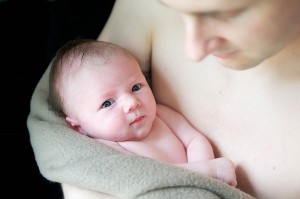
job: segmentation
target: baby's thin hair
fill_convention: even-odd
[[[49,109],[55,112],[59,116],[65,117],[64,108],[64,104],[62,94],[59,89],[62,84],[62,80],[63,80],[71,75],[69,74],[80,70],[83,64],[87,58],[92,58],[96,60],[98,64],[102,65],[108,63],[112,56],[114,56],[120,52],[127,52],[126,50],[114,44],[106,42],[89,39],[76,39],[68,42],[59,49],[56,54],[52,61],[51,66],[49,77],[49,92],[48,101]]]

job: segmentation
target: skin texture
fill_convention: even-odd
[[[224,156],[234,161],[237,171],[238,188],[258,198],[270,198],[275,199],[285,198],[294,199],[299,198],[300,172],[299,148],[300,137],[299,133],[300,125],[300,71],[299,67],[300,59],[300,0],[264,0],[260,1],[252,0],[235,1],[221,0],[203,1],[190,0],[182,1],[177,0],[147,1],[118,0],[111,16],[98,40],[110,41],[128,49],[138,60],[144,73],[151,73],[152,87],[157,102],[167,105],[184,115],[195,128],[205,134],[213,145],[216,157]]]
[[[212,147],[208,140],[198,131],[194,128],[177,112],[163,105],[156,104],[153,94],[144,76],[136,59],[127,52],[115,47],[112,54],[106,57],[99,53],[91,55],[89,50],[83,50],[84,56],[80,53],[74,54],[74,50],[67,51],[72,53],[66,53],[58,63],[61,68],[58,69],[59,73],[54,73],[59,76],[50,83],[57,85],[58,93],[61,93],[63,108],[65,112],[67,122],[73,129],[82,134],[88,136],[117,150],[126,154],[143,156],[158,160],[164,163],[172,164],[208,176],[216,178],[232,186],[236,186],[236,181],[235,168],[231,161],[224,157],[215,159]],[[100,49],[105,48],[103,42],[90,42],[90,48],[95,49]],[[84,47],[80,46],[74,49],[81,49]],[[102,59],[106,59],[105,63]]]
[[[103,66],[95,61],[85,61],[80,71],[70,75],[72,79],[63,84],[62,93],[66,93],[63,98],[66,105],[67,118],[66,119],[73,128],[84,134],[94,138],[99,138],[118,142],[134,140],[140,140],[146,137],[151,129],[154,118],[156,114],[156,103],[151,90],[146,80],[141,72],[138,63],[132,57],[121,55],[119,56],[113,56],[110,61]],[[134,122],[140,118],[141,122]]]
[[[205,1],[183,1],[161,0],[165,5],[173,8],[181,13],[185,26],[185,45],[187,57],[198,62],[209,54],[215,55],[220,63],[225,66],[240,70],[254,67],[265,59],[274,55],[280,50],[299,33],[297,28],[285,30],[292,26],[299,26],[300,19],[298,9],[299,4],[296,0],[287,2],[282,0],[270,1],[271,0],[259,1],[250,1],[248,0],[228,2],[223,0],[214,0],[207,5]]]

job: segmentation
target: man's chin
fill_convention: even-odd
[[[243,70],[247,70],[255,67],[256,66],[256,62],[255,64],[243,61],[231,60],[227,59],[217,58],[219,64],[227,68],[234,70],[238,70],[242,71]]]

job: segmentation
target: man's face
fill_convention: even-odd
[[[182,16],[185,26],[185,39],[186,53],[187,57],[198,62],[210,54],[216,57],[221,64],[227,67],[239,70],[247,69],[255,66],[267,59],[273,56],[283,49],[295,36],[299,35],[300,23],[300,0],[212,0],[208,1],[194,0],[159,0],[165,5],[179,12]]]

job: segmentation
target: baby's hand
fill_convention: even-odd
[[[233,163],[233,162],[226,158],[222,157],[220,158],[218,158],[211,160],[212,165],[214,165],[213,167],[214,169],[212,175],[212,177],[214,177],[232,186],[237,186],[237,182],[236,178],[235,167]]]
[[[232,186],[237,186],[237,182],[236,178],[235,169],[233,162],[226,158],[222,157],[220,158],[204,161],[198,161],[181,164],[174,164],[177,166],[194,171],[203,175],[204,175],[218,179]]]

